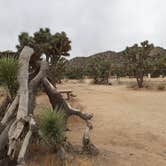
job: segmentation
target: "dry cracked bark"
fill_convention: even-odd
[[[29,86],[29,107],[28,105],[29,113],[32,114],[33,114],[33,112],[35,105],[36,92],[38,87],[41,83],[42,78],[46,76],[48,68],[48,62],[44,61],[43,60],[40,64],[40,69],[37,75],[30,81]]]
[[[11,102],[11,97],[10,99],[9,95],[6,95],[5,97],[0,104],[0,119],[2,119],[4,115],[6,110]]]
[[[17,108],[18,108],[19,98],[19,96],[17,95],[12,103],[7,110],[5,114],[0,123],[0,134],[2,131],[6,126],[11,119],[15,117]]]
[[[26,121],[25,119],[27,118],[28,114],[29,93],[28,89],[29,71],[29,62],[31,57],[34,52],[32,48],[28,47],[24,47],[20,55],[19,60],[20,70],[19,68],[18,78],[19,88],[18,92],[19,96],[19,103],[18,110],[15,121],[14,121],[9,130],[8,135],[9,139],[9,143],[8,156],[11,156],[9,157],[14,158],[17,144],[20,136],[24,128],[25,123]]]
[[[91,119],[93,116],[93,114],[89,113],[82,112],[78,110],[71,107],[69,103],[68,104],[59,92],[57,92],[56,88],[52,85],[46,77],[42,79],[42,82],[46,92],[49,98],[51,104],[54,110],[55,109],[58,107],[63,109],[60,109],[63,111],[66,117],[67,118],[72,115],[74,115],[78,116],[82,119],[86,121]]]
[[[100,152],[99,151],[96,147],[91,141],[90,136],[90,128],[87,126],[85,129],[82,139],[83,151],[84,152],[85,152],[91,155],[96,155]]]
[[[18,157],[17,162],[19,166],[24,165],[25,161],[25,159],[26,153],[32,137],[33,133],[36,128],[36,123],[32,116],[31,115],[29,122],[29,130],[25,136],[23,143],[19,152],[19,153]]]

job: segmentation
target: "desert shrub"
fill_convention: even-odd
[[[151,82],[144,82],[144,86],[142,86],[146,89],[150,90],[154,90],[155,89],[155,85]]]
[[[156,85],[152,82],[147,81],[149,82],[145,81],[144,81],[143,86],[144,89],[149,90],[155,90],[156,89]],[[129,88],[137,90],[139,88],[137,83],[135,82],[130,82],[127,84],[127,88]]]
[[[127,84],[127,88],[128,88],[131,89],[129,88],[134,89],[138,89],[138,86],[136,82],[130,82]]]
[[[2,58],[0,58],[0,84],[5,87],[9,90],[11,96],[14,97],[16,94],[18,86],[17,79],[17,75],[19,67],[18,60],[14,58],[4,57]]]
[[[165,90],[165,85],[163,84],[159,84],[161,85],[158,85],[157,89],[160,90]]]
[[[62,82],[62,79],[64,79],[65,75],[66,66],[65,66],[67,62],[67,58],[66,60],[63,56],[62,58],[60,58],[56,64],[52,64],[49,69],[48,76],[49,80],[53,83],[51,84],[60,83]]]
[[[80,66],[67,66],[65,70],[66,70],[65,73],[66,78],[71,79],[82,79],[83,77],[84,71],[82,67]]]
[[[6,95],[6,91],[5,88],[0,86],[0,97],[2,97]]]
[[[64,114],[60,111],[57,110],[57,109],[53,111],[53,110],[47,108],[44,113],[42,113],[40,120],[40,127],[42,132],[47,140],[52,144],[59,144],[63,142],[65,138],[65,132],[64,134],[65,128]]]
[[[103,57],[93,57],[95,58],[91,59],[86,67],[86,72],[87,76],[89,76],[94,79],[94,84],[108,84],[108,82],[111,70],[111,62],[102,58]]]

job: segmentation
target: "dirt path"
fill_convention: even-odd
[[[166,93],[158,91],[140,91],[130,90],[123,86],[99,86],[83,84],[67,84],[58,86],[61,89],[72,89],[77,96],[77,102],[79,102],[85,111],[88,111],[94,113],[93,123],[94,127],[92,134],[92,139],[95,144],[101,150],[101,154],[90,164],[86,165],[117,166],[166,166]],[[76,119],[73,119],[69,126],[73,130],[69,134],[71,140],[75,143],[80,143],[81,137],[82,132],[84,127],[83,123]],[[76,125],[72,123],[78,123]]]

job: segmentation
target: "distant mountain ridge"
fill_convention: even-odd
[[[105,60],[112,61],[114,63],[120,63],[125,60],[124,59],[124,58],[121,53],[117,53],[113,51],[104,51],[106,52],[102,52],[95,54],[91,55],[87,57],[78,57],[72,58],[71,61],[70,59],[68,63],[69,67],[70,65],[74,66],[75,65],[85,66],[92,60],[90,59],[97,58],[101,58]]]
[[[102,52],[91,55],[87,57],[79,57],[71,58],[73,59],[69,60],[68,64],[69,66],[72,65],[72,66],[75,65],[86,66],[87,63],[93,58],[104,58],[106,60],[112,61],[112,63],[122,65],[124,63],[125,59],[125,57],[123,55],[123,51],[119,52],[111,51],[110,50],[108,51]],[[166,56],[166,49],[165,49],[161,47],[154,47],[154,49],[150,52],[150,56],[156,56],[154,57],[161,56]]]

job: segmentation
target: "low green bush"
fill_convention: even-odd
[[[61,111],[55,110],[54,111],[50,109],[46,109],[44,113],[41,114],[40,119],[40,128],[42,132],[43,133],[45,138],[52,144],[60,144],[64,141],[65,137],[65,124],[64,115]]]
[[[18,87],[17,76],[19,68],[19,64],[17,59],[8,57],[2,57],[4,58],[0,58],[0,85],[4,87],[7,87],[7,89],[10,93],[11,97],[14,97],[16,95]]]

